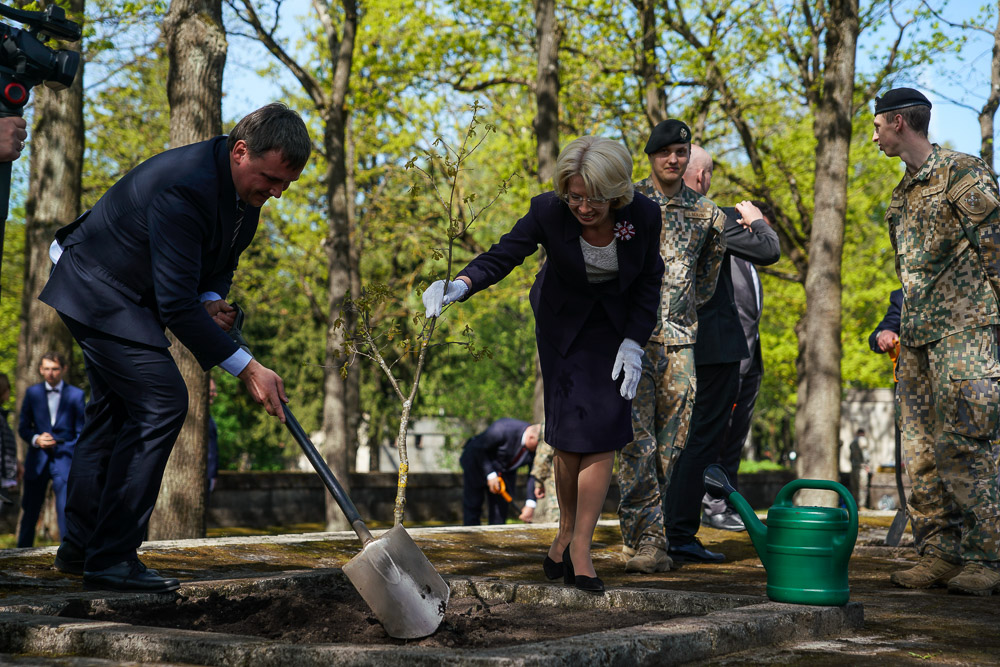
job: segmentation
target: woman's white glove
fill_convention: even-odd
[[[451,281],[439,280],[432,283],[425,291],[421,297],[426,310],[426,318],[438,317],[441,313],[443,307],[462,298],[468,292],[469,287],[464,281],[458,280]]]
[[[620,389],[620,395],[629,401],[635,397],[641,374],[641,359],[643,350],[636,341],[625,337],[620,346],[615,360],[611,379],[616,380],[623,371],[624,375]]]

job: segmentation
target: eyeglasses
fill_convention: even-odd
[[[570,193],[561,197],[568,205],[576,207],[582,206],[586,202],[592,207],[597,208],[605,206],[609,204],[612,199],[600,197],[584,197],[574,193]]]

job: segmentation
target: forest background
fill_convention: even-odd
[[[753,434],[760,456],[779,460],[794,446],[829,468],[836,455],[836,437],[810,435],[806,387],[830,380],[837,391],[892,386],[889,361],[868,351],[867,339],[898,283],[882,215],[903,165],[881,155],[871,140],[873,95],[898,84],[919,86],[934,102],[931,140],[993,160],[993,117],[1000,88],[998,5],[939,0],[736,0],[599,0],[595,2],[444,0],[153,2],[74,0],[64,5],[85,28],[81,45],[84,57],[79,128],[85,140],[78,203],[56,220],[37,221],[42,205],[31,197],[59,160],[59,142],[32,143],[46,120],[36,102],[28,107],[29,153],[16,162],[4,253],[0,307],[0,371],[17,378],[17,400],[36,378],[37,357],[46,345],[71,344],[62,333],[39,334],[36,296],[51,232],[90,206],[128,169],[171,146],[168,71],[175,54],[161,33],[183,7],[205,5],[222,19],[206,18],[229,51],[222,79],[224,129],[260,104],[279,99],[302,113],[316,142],[314,158],[283,198],[265,205],[255,242],[243,256],[231,296],[249,312],[246,334],[259,358],[283,376],[296,413],[306,429],[326,434],[325,455],[341,473],[351,466],[359,427],[378,442],[395,440],[401,406],[389,378],[351,344],[360,324],[375,332],[397,378],[411,376],[424,329],[419,296],[429,281],[445,277],[449,222],[458,221],[453,272],[499,237],[527,210],[528,198],[551,187],[551,167],[559,146],[583,134],[597,134],[621,140],[634,155],[636,181],[649,173],[642,147],[652,125],[667,117],[682,118],[716,161],[710,197],[722,206],[750,197],[773,205],[783,253],[782,262],[761,271],[765,304],[761,335],[766,367]],[[538,416],[533,321],[526,294],[542,258],[536,255],[498,285],[445,313],[434,342],[427,359],[413,415],[457,417],[471,433],[501,415],[531,420]],[[211,412],[218,423],[222,469],[279,470],[299,455],[294,441],[248,397],[237,379],[216,371],[220,394]],[[481,147],[464,159],[460,173],[427,157],[464,141],[475,104],[481,105],[473,132]],[[843,161],[842,200],[827,196],[832,164]],[[435,199],[433,186],[458,188],[449,216]],[[70,380],[86,387],[79,351],[73,350]],[[37,89],[36,100],[68,94]],[[839,420],[839,405],[824,408]],[[808,359],[811,352],[834,369]]]

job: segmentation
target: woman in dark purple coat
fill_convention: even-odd
[[[658,205],[632,190],[632,158],[622,144],[606,138],[584,136],[570,143],[557,157],[554,191],[533,197],[528,214],[486,252],[473,259],[454,281],[435,281],[423,295],[427,317],[436,317],[445,304],[464,299],[498,282],[542,244],[548,256],[529,294],[536,321],[536,338],[544,386],[545,412],[545,440],[555,448],[554,466],[560,514],[559,531],[544,562],[545,575],[593,592],[604,592],[603,582],[596,576],[590,554],[591,540],[607,494],[616,451],[632,440],[631,405],[639,379],[642,349],[654,329],[664,268],[659,251],[661,217]]]

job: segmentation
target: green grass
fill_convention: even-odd
[[[789,469],[773,461],[765,460],[755,461],[741,460],[738,472],[740,474],[751,474],[760,472],[775,471],[785,471]]]

